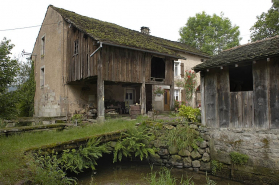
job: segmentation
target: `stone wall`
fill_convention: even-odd
[[[238,129],[208,129],[207,133],[211,135],[210,145],[211,159],[218,161],[223,163],[223,169],[217,171],[217,175],[230,178],[234,180],[245,182],[247,184],[279,184],[279,133],[277,129],[269,130]],[[240,153],[245,154],[249,156],[248,163],[245,165],[237,165],[232,163],[230,155],[232,151],[236,151]]]
[[[164,136],[167,130],[176,129],[176,125],[164,125],[164,129],[160,130],[160,137],[157,137],[152,144],[159,150],[155,154],[150,157],[150,162],[156,165],[161,165],[169,167],[182,168],[188,168],[189,170],[200,171],[198,170],[205,171],[210,171],[210,154],[209,143],[210,139],[209,135],[204,127],[198,126],[194,124],[190,124],[190,128],[195,129],[204,140],[200,142],[197,142],[198,148],[194,150],[192,147],[187,147],[187,149],[183,149],[179,150],[177,146],[168,146],[166,139]]]

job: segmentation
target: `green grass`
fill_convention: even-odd
[[[7,184],[13,184],[18,181],[24,179],[29,179],[27,178],[33,175],[30,172],[29,165],[31,157],[27,155],[24,155],[24,153],[27,149],[35,147],[39,147],[43,145],[58,143],[85,137],[88,137],[96,135],[125,129],[129,128],[134,127],[136,121],[130,121],[118,119],[112,119],[107,121],[103,124],[96,124],[90,125],[83,127],[76,127],[70,128],[66,130],[58,132],[57,131],[37,132],[19,134],[7,137],[0,137],[0,183]]]

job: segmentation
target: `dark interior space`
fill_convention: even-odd
[[[253,78],[252,69],[252,65],[246,65],[248,66],[234,67],[230,67],[229,69],[230,87],[230,92],[249,91],[253,91]]]
[[[162,58],[154,57],[153,57],[151,61],[151,78],[156,81],[163,81],[161,80],[165,79],[165,62]]]

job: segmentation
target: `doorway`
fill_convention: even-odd
[[[165,89],[164,92],[164,111],[170,111],[170,90],[169,89]]]

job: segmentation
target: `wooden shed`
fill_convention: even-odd
[[[202,124],[214,128],[259,128],[268,129],[279,128],[279,36],[274,37],[225,50],[218,55],[213,57],[205,62],[194,67],[194,70],[201,73],[201,85],[202,107]]]

